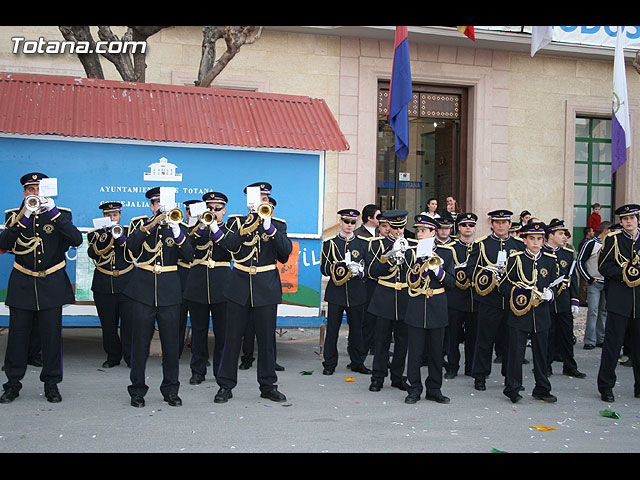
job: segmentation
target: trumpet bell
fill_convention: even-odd
[[[200,217],[200,221],[205,225],[211,225],[216,219],[215,215],[213,213],[209,211],[205,211]]]
[[[122,226],[118,224],[112,226],[111,231],[112,235],[116,238],[120,237],[123,233],[124,231]]]
[[[169,222],[174,223],[179,223],[183,220],[184,216],[184,214],[182,210],[178,208],[174,208],[168,213],[167,217]]]
[[[35,195],[30,195],[25,198],[25,204],[29,210],[36,210],[40,208],[41,202],[41,200],[39,196]]]
[[[268,218],[266,217],[271,217],[273,214],[274,209],[272,204],[270,203],[263,203],[258,206],[257,210],[257,214],[263,219]]]
[[[436,270],[442,266],[443,265],[443,261],[439,256],[435,255],[433,256],[428,258],[426,262],[426,268],[430,270]]]

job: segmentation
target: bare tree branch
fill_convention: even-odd
[[[243,45],[255,43],[261,35],[263,27],[253,26],[206,26],[203,31],[202,56],[198,74],[198,79],[195,83],[196,86],[208,87],[215,78],[226,66],[237,53]],[[215,42],[222,38],[225,40],[226,50],[216,62],[216,51]]]
[[[89,46],[89,53],[77,53],[78,57],[83,67],[88,78],[95,78],[104,79],[104,75],[98,54],[95,51],[95,44],[88,26],[58,26],[65,40],[77,42],[79,41],[88,42]]]

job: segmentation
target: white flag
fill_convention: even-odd
[[[551,42],[552,38],[552,26],[532,26],[531,58],[533,57],[537,51],[543,48]]]
[[[617,34],[614,61],[613,95],[612,104],[613,115],[612,122],[612,175],[626,161],[627,151],[631,144],[631,136],[629,118],[629,111],[626,76],[623,46],[624,32],[624,27],[619,26]]]

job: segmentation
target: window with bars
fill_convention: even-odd
[[[613,217],[614,181],[611,171],[611,118],[577,117],[576,122],[574,181],[574,225],[572,238],[574,245],[578,245],[584,234],[588,219],[592,212],[592,205],[598,202],[601,206],[600,215],[602,221],[612,221]]]

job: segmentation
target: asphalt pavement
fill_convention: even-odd
[[[65,328],[63,332],[64,380],[59,386],[63,401],[52,405],[45,399],[38,368],[29,365],[19,397],[13,403],[0,405],[0,452],[113,453],[429,453],[573,453],[596,452],[637,453],[640,449],[640,399],[633,397],[633,368],[617,366],[618,383],[614,391],[615,403],[603,403],[595,385],[601,349],[584,350],[580,339],[574,350],[579,369],[587,375],[583,380],[563,375],[560,363],[553,363],[552,391],[558,398],[557,403],[546,403],[532,398],[533,379],[532,364],[523,366],[525,392],[521,401],[514,405],[503,394],[499,364],[495,364],[485,392],[475,391],[472,378],[463,375],[444,381],[442,392],[452,400],[448,405],[422,399],[414,405],[404,404],[405,392],[391,387],[388,378],[381,392],[369,392],[370,376],[347,370],[346,335],[348,327],[343,325],[339,342],[340,363],[333,376],[322,375],[319,328],[290,328],[277,331],[278,361],[286,370],[278,373],[278,389],[288,397],[285,403],[276,403],[259,397],[255,363],[250,370],[239,371],[239,382],[229,403],[216,404],[212,401],[218,388],[210,373],[202,385],[189,385],[190,349],[186,349],[180,361],[180,391],[183,407],[170,407],[159,393],[161,378],[161,356],[150,356],[147,368],[149,390],[144,408],[132,408],[127,390],[129,371],[124,363],[111,369],[101,368],[105,359],[99,328]],[[0,355],[5,356],[7,330],[0,331]],[[531,350],[527,348],[526,358],[531,361]],[[428,369],[422,368],[423,381]],[[370,356],[364,364],[371,366]]]

